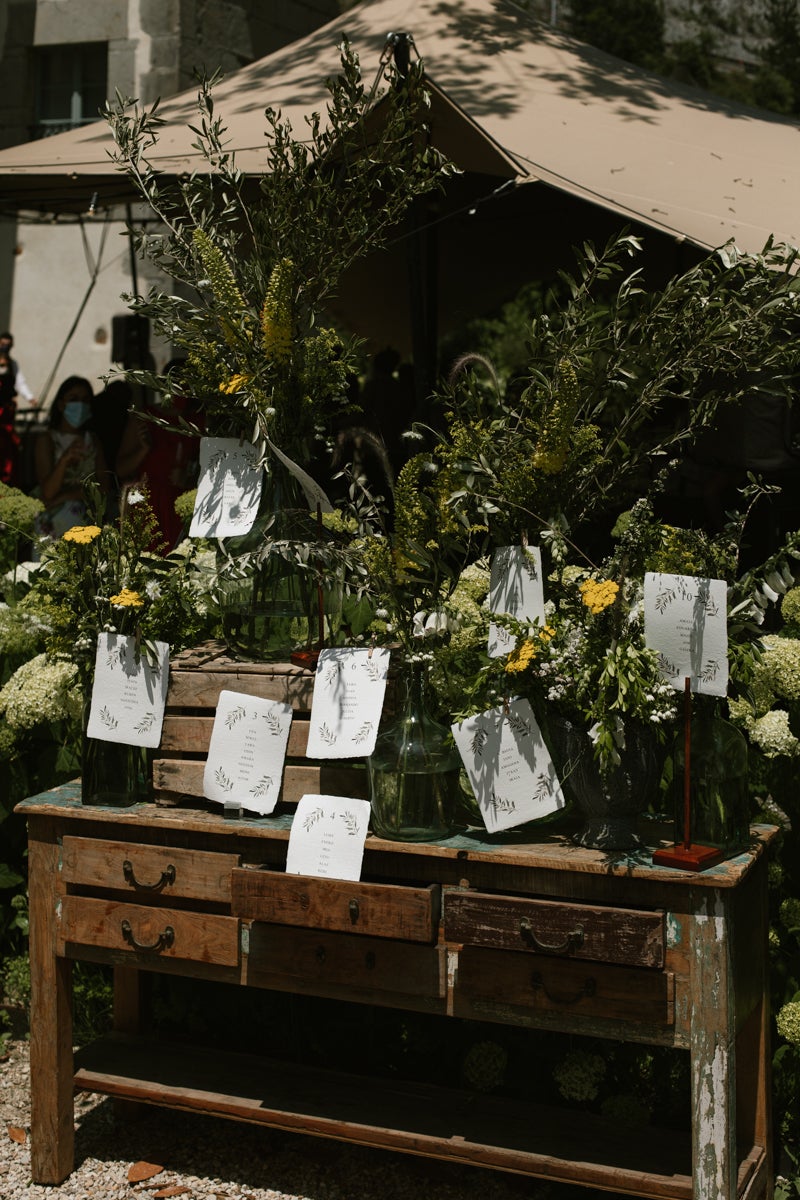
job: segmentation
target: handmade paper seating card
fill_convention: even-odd
[[[143,651],[138,651],[135,637],[102,632],[98,637],[95,665],[95,672],[87,734],[93,739],[151,748],[157,747],[160,741],[169,677],[169,644],[155,641],[156,660],[152,663]]]
[[[547,815],[564,807],[564,797],[551,757],[528,701],[516,698],[503,708],[496,708],[453,725],[452,732],[488,832],[495,833]]]
[[[259,507],[263,480],[263,468],[259,463],[259,452],[253,444],[233,438],[207,438],[200,439],[199,476],[194,510],[189,532],[190,537],[223,537],[243,535],[252,527]]]
[[[488,604],[491,612],[508,614],[522,621],[544,623],[545,619],[541,554],[539,547],[505,546],[496,550],[492,560]],[[489,632],[488,653],[490,657],[500,657],[514,650],[515,640],[513,634],[502,626],[491,622]]]
[[[304,795],[299,801],[290,832],[286,869],[287,873],[356,881],[360,878],[364,847],[369,822],[370,804],[366,800],[324,795]]]
[[[322,649],[316,668],[307,752],[310,758],[332,759],[368,756],[374,750],[383,704],[390,657],[388,649],[343,647]]]
[[[692,691],[719,696],[726,696],[728,682],[727,599],[727,584],[724,580],[650,572],[645,575],[644,594],[645,642],[658,653],[660,670],[666,681],[677,690],[684,690],[687,676]]]
[[[238,804],[243,808],[261,815],[269,815],[274,809],[279,796],[292,717],[292,708],[284,703],[224,690],[219,696],[204,774],[203,791],[206,798],[224,805]]]

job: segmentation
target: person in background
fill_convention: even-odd
[[[12,362],[7,354],[0,350],[0,482],[15,487],[19,486],[19,463],[20,439],[15,429],[16,404],[16,393],[15,374]]]
[[[18,399],[28,407],[34,409],[39,407],[38,401],[35,397],[17,363],[11,354],[13,346],[13,335],[8,331],[0,333],[0,354],[6,355],[9,360],[15,376],[16,384],[16,392]]]
[[[82,484],[88,476],[94,477],[105,494],[108,490],[108,470],[99,440],[91,429],[93,391],[87,379],[71,375],[62,382],[51,405],[47,426],[38,432],[34,449],[36,481],[34,492],[45,504],[45,510],[37,519],[35,530],[39,536],[57,538],[73,526],[87,523],[88,516]]]
[[[122,488],[138,482],[145,486],[162,535],[169,549],[174,548],[183,533],[183,525],[174,508],[175,500],[182,494],[196,485],[199,456],[199,439],[164,427],[136,411],[130,411],[115,463],[117,477]],[[187,396],[173,395],[171,406],[151,404],[144,411],[165,420],[178,421],[182,417],[197,423],[196,407]],[[165,374],[180,368],[183,360],[172,360],[165,369]]]

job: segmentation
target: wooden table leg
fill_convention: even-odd
[[[709,890],[699,897],[694,917],[695,935],[692,941],[691,982],[692,1007],[690,1040],[691,1054],[693,1192],[694,1200],[737,1200],[736,1095],[736,1059],[734,1029],[734,1006],[730,914],[722,890]]]
[[[74,1136],[72,1022],[72,984],[71,963],[56,954],[57,887],[60,848],[55,839],[51,822],[31,819],[29,839],[29,897],[30,919],[31,1010],[30,1059],[31,1087],[31,1168],[33,1181],[42,1184],[59,1184],[70,1174],[74,1165]]]

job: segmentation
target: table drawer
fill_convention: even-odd
[[[446,953],[442,946],[356,936],[343,933],[315,931],[256,922],[245,932],[244,943],[247,953],[247,981],[251,985],[316,995],[327,995],[397,1007],[425,1008],[431,1011],[445,1011],[447,987]]]
[[[507,1009],[567,1014],[572,1018],[583,1017],[651,1025],[672,1025],[674,1021],[674,979],[670,972],[593,963],[572,962],[562,959],[464,946],[459,953],[455,992],[454,1015],[498,1017]]]
[[[135,843],[67,836],[63,839],[61,876],[66,884],[129,891],[143,898],[156,894],[230,904],[231,896],[231,871],[240,865],[241,859],[238,855],[188,849],[180,849]]]
[[[332,931],[339,931],[390,939],[430,943],[438,936],[440,905],[440,885],[421,887],[356,882],[301,876],[275,871],[241,868],[232,872],[232,912],[242,919]]]
[[[447,941],[561,957],[660,969],[664,964],[665,921],[663,912],[604,907],[446,889],[444,895],[444,933]]]
[[[58,917],[58,935],[61,943],[98,946],[148,958],[172,958],[235,967],[239,962],[239,921],[232,917],[172,909],[164,907],[155,908],[79,896],[68,895],[63,898]]]

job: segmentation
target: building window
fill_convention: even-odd
[[[84,43],[42,47],[36,49],[37,113],[36,135],[42,137],[97,120],[107,97],[107,43]]]

